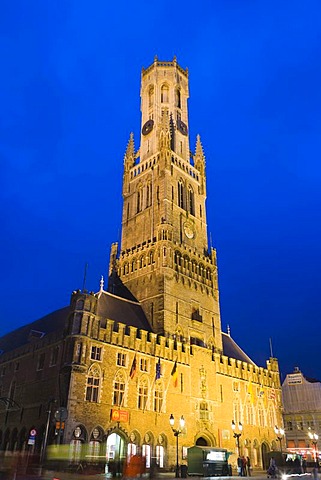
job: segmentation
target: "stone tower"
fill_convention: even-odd
[[[140,148],[135,150],[134,137],[131,133],[124,159],[122,233],[120,252],[116,243],[111,247],[109,291],[114,292],[119,288],[124,288],[140,301],[154,332],[180,341],[184,339],[196,344],[210,346],[217,351],[222,351],[222,343],[217,278],[216,251],[208,247],[206,215],[206,189],[205,158],[201,142],[198,135],[194,154],[190,150],[188,111],[187,101],[189,96],[188,73],[177,64],[176,58],[168,62],[159,61],[156,56],[152,65],[142,70],[141,87],[141,125]]]

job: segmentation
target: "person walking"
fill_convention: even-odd
[[[247,468],[248,476],[251,476],[251,462],[249,456],[246,457],[247,463]]]

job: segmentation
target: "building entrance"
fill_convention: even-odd
[[[108,469],[108,473],[110,473],[114,476],[122,476],[124,460],[126,459],[125,445],[125,441],[118,433],[113,433],[108,436],[106,444],[106,458]]]

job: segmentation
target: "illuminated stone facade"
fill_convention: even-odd
[[[153,64],[142,72],[141,95],[142,114],[140,148],[136,150],[131,133],[124,159],[122,232],[121,245],[113,244],[111,250],[108,287],[101,281],[99,293],[73,292],[70,306],[56,325],[58,333],[48,333],[42,319],[34,323],[33,328],[44,333],[43,338],[34,339],[36,347],[29,344],[8,350],[9,335],[1,339],[0,346],[4,351],[0,361],[0,368],[8,368],[21,357],[23,348],[30,371],[44,354],[41,380],[30,374],[31,384],[38,387],[39,397],[32,403],[44,405],[53,397],[57,400],[56,407],[67,408],[68,416],[60,436],[54,436],[54,428],[50,427],[48,444],[58,439],[70,446],[70,460],[77,462],[86,450],[86,459],[97,458],[117,461],[134,452],[142,452],[147,458],[149,466],[153,461],[161,468],[172,468],[176,460],[176,439],[169,423],[169,417],[173,413],[176,428],[182,415],[186,424],[179,436],[179,461],[185,460],[186,448],[195,444],[222,447],[235,452],[230,461],[235,465],[237,449],[230,422],[242,422],[243,430],[240,439],[240,453],[250,457],[254,466],[263,466],[265,453],[275,446],[274,426],[281,423],[281,400],[278,361],[270,357],[265,368],[257,366],[221,328],[216,258],[216,251],[207,245],[205,154],[198,135],[194,154],[190,150],[187,100],[189,96],[188,72],[180,67],[175,60],[161,63],[156,57]],[[30,428],[35,427],[39,433],[35,447],[41,449],[46,422],[46,407],[37,415],[15,410],[8,415],[0,410],[2,449],[25,446]],[[50,369],[49,360],[53,348],[57,348],[56,380],[46,389],[46,371]],[[18,405],[29,405],[23,389],[24,377],[22,373],[16,380],[14,399]],[[14,374],[13,370],[11,376],[2,378],[2,395],[9,397]]]

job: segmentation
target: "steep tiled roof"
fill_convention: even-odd
[[[222,332],[223,352],[224,355],[242,361],[255,365],[255,364],[248,356],[236,343],[231,337],[230,335],[225,333],[226,332]]]
[[[29,343],[32,339],[41,338],[50,333],[61,331],[62,334],[70,309],[69,305],[51,313],[37,320],[7,334],[0,338],[0,349],[4,354]]]
[[[98,303],[97,312],[101,317],[106,318],[145,330],[152,331],[151,327],[145,315],[140,303],[122,298],[101,290],[98,295]]]

